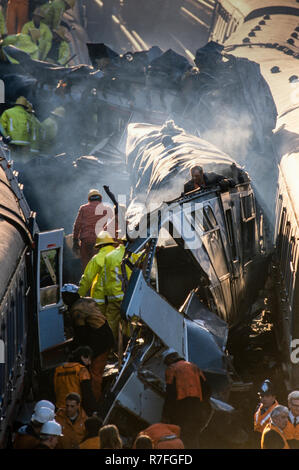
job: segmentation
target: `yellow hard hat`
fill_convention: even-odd
[[[88,199],[92,196],[100,196],[100,197],[102,196],[100,192],[96,189],[91,189],[88,194]]]
[[[36,7],[38,8],[34,8],[36,9],[34,10],[32,15],[34,16],[38,16],[42,18],[45,18],[45,14],[44,13],[40,7]]]
[[[61,106],[62,107],[58,107],[50,113],[52,114],[50,115],[58,116],[56,117],[64,118],[65,114],[65,108]]]
[[[110,243],[116,243],[115,241],[107,231],[101,231],[98,235],[96,239],[96,242],[94,246],[96,248],[101,246],[102,245]]]
[[[25,107],[29,106],[28,105],[28,102],[26,98],[22,96],[21,96],[19,97],[18,97],[15,103],[17,105],[21,105]]]
[[[73,8],[75,6],[76,0],[65,0],[65,2],[70,6],[68,7]]]

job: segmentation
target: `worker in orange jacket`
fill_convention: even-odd
[[[85,424],[85,434],[84,438],[79,446],[80,449],[100,449],[99,431],[102,425],[102,421],[101,420],[98,416],[93,416],[86,419]]]
[[[266,426],[263,431],[261,438],[261,449],[290,449],[290,448],[285,435],[285,431],[288,420],[288,408],[284,406],[278,405],[272,411],[270,417],[270,422]]]
[[[28,22],[29,0],[9,0],[7,5],[6,18],[7,34],[10,35],[21,33],[22,28],[25,23]]]
[[[203,408],[203,398],[202,382],[204,383],[206,379],[202,371],[196,365],[185,360],[180,357],[177,352],[172,349],[167,349],[162,356],[167,367],[165,372],[166,386],[166,394],[162,417],[162,421],[176,424],[181,427],[182,433],[182,440],[186,448],[198,448],[198,437],[201,427]]]
[[[163,423],[162,422],[153,424],[138,434],[138,435],[133,446],[133,448],[136,448],[136,442],[137,438],[142,435],[146,435],[152,439],[153,445],[153,449],[185,449],[184,444],[180,438],[180,434],[181,430],[179,426],[171,424]]]
[[[85,422],[87,418],[86,414],[81,406],[81,398],[79,394],[75,393],[70,393],[66,396],[65,403],[65,407],[58,410],[56,416],[56,420],[61,426],[63,435],[59,441],[57,448],[64,449],[78,449],[81,442],[84,438],[85,434]]]
[[[70,356],[69,361],[60,366],[56,367],[54,374],[54,389],[56,397],[56,407],[61,408],[65,406],[65,399],[68,394],[74,392],[78,394],[82,397],[82,406],[87,414],[90,415],[94,412],[98,411],[98,406],[92,390],[90,373],[88,369],[91,363],[92,351],[88,346],[83,346],[76,349]]]
[[[299,390],[295,390],[290,392],[288,396],[288,407],[289,411],[287,424],[285,430],[284,428],[284,433],[291,449],[299,449]]]
[[[270,380],[266,379],[263,383],[258,394],[260,399],[260,403],[257,408],[254,414],[254,434],[255,444],[259,443],[261,438],[261,434],[267,425],[270,421],[270,416],[272,411],[275,407],[279,405],[278,401],[276,400],[276,396],[274,391],[273,386]]]

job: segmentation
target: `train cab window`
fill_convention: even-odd
[[[206,206],[203,210],[203,212],[204,218],[210,228],[209,229],[217,228],[218,226],[218,224],[213,212],[213,211],[210,206]]]
[[[233,220],[232,211],[233,210],[229,209],[225,211],[226,221],[227,223],[228,239],[230,247],[231,247],[232,259],[235,260],[237,259],[237,253],[236,244],[235,233],[233,225]]]
[[[40,266],[40,301],[41,307],[58,303],[60,298],[59,283],[59,249],[55,249],[51,250],[41,251]]]
[[[240,198],[241,204],[241,212],[243,221],[246,222],[253,218],[256,215],[255,206],[253,194],[250,194],[250,195],[243,197]]]

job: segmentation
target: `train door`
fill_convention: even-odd
[[[64,342],[64,322],[63,315],[59,312],[62,305],[61,289],[62,283],[63,236],[63,229],[53,230],[53,231],[38,233],[36,236],[37,252],[36,261],[36,283],[38,324],[39,350],[41,357],[42,368],[43,366],[43,353],[51,348]]]

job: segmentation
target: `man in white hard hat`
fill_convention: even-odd
[[[55,415],[55,405],[51,402],[47,400],[41,400],[36,403],[34,408],[34,412],[37,412],[40,408],[45,407],[43,408],[48,408],[54,412]]]
[[[34,448],[39,449],[55,449],[59,441],[59,437],[63,437],[62,430],[62,428],[60,424],[54,420],[51,420],[44,424],[41,429],[40,434],[40,440],[39,444]]]
[[[96,234],[103,230],[104,226],[107,221],[107,217],[112,218],[113,216],[113,212],[111,208],[102,203],[102,194],[96,189],[91,189],[88,194],[88,203],[80,206],[73,228],[73,250],[76,252],[80,251],[81,262],[83,271],[85,270],[87,264],[94,254],[94,246],[96,242]]]
[[[50,420],[53,420],[55,416],[55,412],[52,409],[44,407],[38,407],[34,412],[28,425],[25,425],[20,428],[17,433],[14,441],[13,446],[16,449],[32,449],[36,447],[39,443],[40,434],[42,426]]]

